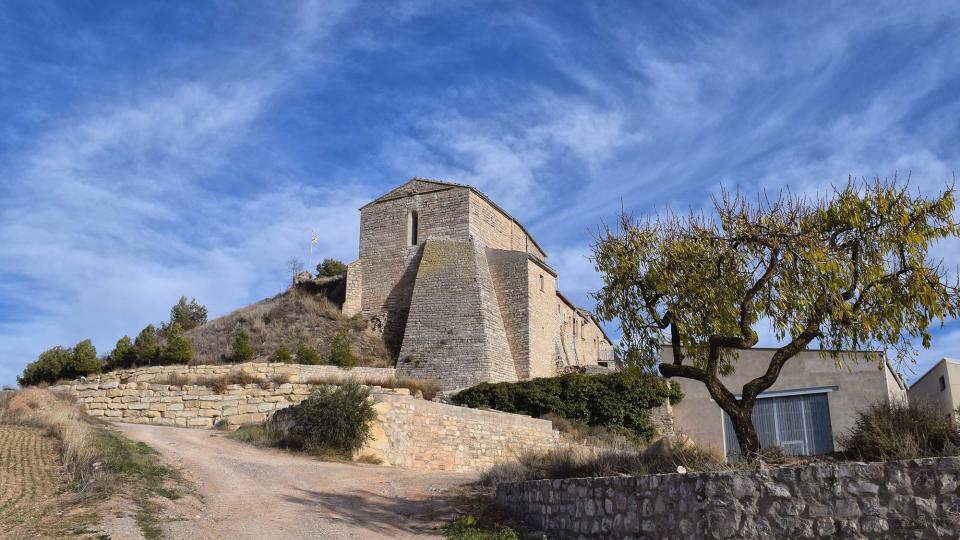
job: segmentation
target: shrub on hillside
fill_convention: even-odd
[[[255,357],[256,351],[252,346],[249,334],[245,330],[240,330],[236,335],[234,339],[231,352],[229,357],[229,361],[237,363],[250,361]]]
[[[293,357],[288,349],[285,344],[280,344],[271,356],[271,361],[278,363],[290,363],[293,359]]]
[[[124,335],[120,340],[118,340],[113,351],[109,354],[106,367],[109,369],[124,369],[136,366],[136,353],[133,342],[129,336]]]
[[[308,344],[306,340],[299,340],[295,355],[295,361],[297,364],[314,365],[318,365],[322,363],[321,357],[317,350]]]
[[[348,368],[356,366],[358,362],[351,350],[352,340],[348,332],[344,330],[340,330],[335,335],[332,343],[331,350],[328,360],[328,364],[344,368]]]
[[[347,273],[347,265],[337,259],[327,258],[316,266],[318,277],[325,277],[342,276]]]
[[[898,401],[876,403],[857,413],[854,426],[838,440],[850,458],[865,461],[897,460],[960,454],[960,433],[953,419],[942,415],[933,407],[927,404],[913,404]]]
[[[660,377],[634,369],[627,369],[616,373],[593,375],[570,373],[550,378],[541,378],[513,383],[482,383],[453,395],[454,403],[476,408],[486,408],[538,417],[551,413],[592,426],[603,426],[637,440],[646,440],[655,434],[648,421],[649,409],[662,405],[668,400],[675,403],[683,397],[677,385]]]
[[[151,365],[157,362],[159,358],[160,349],[158,341],[157,329],[151,324],[141,331],[136,338],[133,345],[134,365],[138,366]]]
[[[72,379],[100,371],[101,364],[96,355],[96,350],[90,340],[84,340],[71,349],[58,346],[41,353],[35,361],[28,364],[21,375],[17,379],[18,384],[25,386],[35,385],[43,383],[52,384],[62,379]]]
[[[190,330],[198,326],[206,323],[208,312],[206,307],[200,304],[193,297],[188,303],[186,297],[182,296],[179,300],[177,304],[172,307],[170,313],[170,325],[179,324],[183,330]]]
[[[165,342],[159,353],[159,364],[185,364],[190,362],[193,358],[192,341],[185,335],[184,330],[178,323],[174,323],[167,329]]]

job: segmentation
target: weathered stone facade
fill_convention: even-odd
[[[612,344],[592,316],[584,310],[573,307],[557,292],[557,273],[547,264],[545,252],[519,222],[474,188],[467,186],[416,178],[361,208],[360,258],[348,266],[345,314],[362,313],[398,357],[398,373],[423,378],[439,378],[447,388],[458,388],[485,381],[506,381],[552,375],[568,365],[593,366],[609,361]]]
[[[502,484],[497,487],[497,502],[531,527],[552,538],[621,538],[626,539],[693,538],[960,538],[960,457],[878,463],[818,463],[803,467],[766,470],[547,480]]]
[[[171,366],[115,372],[51,388],[73,394],[90,415],[112,421],[196,428],[210,428],[220,423],[230,426],[261,423],[276,411],[299,403],[308,397],[316,385],[305,382],[318,377],[328,380],[352,378],[390,378],[393,369],[359,368],[344,371],[336,367],[246,363],[235,366]],[[483,471],[495,463],[514,459],[524,451],[554,448],[561,444],[559,432],[553,431],[550,421],[493,411],[485,411],[426,401],[410,394],[410,390],[383,388],[369,382],[377,416],[371,427],[373,438],[360,453],[378,456],[385,464],[418,469],[469,472]],[[204,384],[168,384],[170,375],[197,377],[225,375],[245,371],[263,378],[267,384],[228,385],[220,394]]]

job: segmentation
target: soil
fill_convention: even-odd
[[[13,425],[0,425],[0,530],[6,538],[31,535],[39,519],[54,512],[58,491],[62,484],[55,442],[40,429]]]
[[[200,538],[223,539],[366,539],[409,538],[423,536],[442,536],[442,526],[473,509],[466,485],[476,480],[474,475],[429,471],[418,471],[383,466],[319,461],[308,456],[261,448],[231,440],[224,432],[132,424],[116,424],[122,433],[133,440],[144,442],[157,450],[165,461],[179,469],[187,480],[193,483],[200,499],[190,498],[166,510],[167,520],[163,525],[165,538],[196,540]]]

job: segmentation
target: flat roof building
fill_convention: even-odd
[[[759,395],[753,413],[753,420],[764,448],[777,444],[792,455],[811,455],[829,453],[839,448],[837,437],[851,428],[855,420],[855,413],[878,401],[906,400],[906,386],[880,352],[844,352],[838,357],[843,363],[839,368],[832,357],[823,358],[819,350],[806,350],[787,361],[773,386]],[[683,378],[671,378],[679,384],[685,396],[681,402],[672,406],[675,430],[688,436],[699,445],[712,448],[732,459],[740,452],[730,420],[710,396],[705,385],[699,381]],[[725,386],[738,397],[744,384],[764,373],[776,349],[757,348],[741,351],[733,374],[720,378]],[[669,361],[672,351],[666,347],[662,353],[662,361]]]

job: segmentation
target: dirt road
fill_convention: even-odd
[[[228,439],[223,433],[205,430],[126,424],[116,425],[130,439],[144,442],[159,451],[165,460],[180,469],[186,478],[196,485],[203,500],[202,508],[180,509],[184,520],[165,523],[166,537],[177,539],[291,539],[305,538],[328,539],[354,538],[359,539],[399,538],[439,535],[438,527],[460,512],[458,487],[473,480],[471,475],[416,471],[378,466],[322,462],[307,457],[258,448]]]

